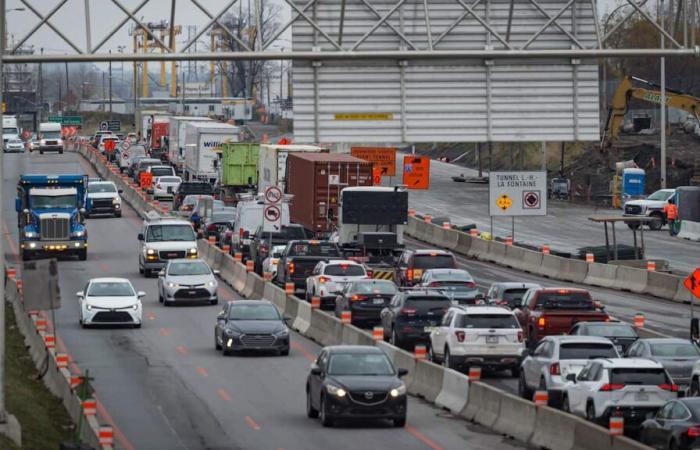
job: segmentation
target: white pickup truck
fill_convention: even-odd
[[[628,201],[624,205],[624,217],[652,217],[656,219],[648,223],[651,230],[660,230],[667,222],[666,216],[664,212],[664,207],[668,204],[668,200],[676,193],[675,189],[661,189],[648,196],[646,199]],[[639,225],[631,222],[626,224],[631,228],[635,228]]]

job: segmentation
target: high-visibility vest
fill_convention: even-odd
[[[664,211],[666,214],[668,220],[676,220],[678,213],[677,206],[674,204],[669,204],[664,207]]]

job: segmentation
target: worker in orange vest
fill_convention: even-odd
[[[668,201],[667,205],[664,208],[664,212],[666,216],[669,226],[669,234],[674,237],[678,232],[677,228],[677,224],[678,210],[673,197],[671,197]]]

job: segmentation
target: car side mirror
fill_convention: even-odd
[[[76,295],[77,297],[82,299],[84,296],[84,292],[82,291],[80,291],[76,293]]]
[[[121,194],[123,193],[123,189],[118,189],[118,193]]]
[[[138,235],[138,239],[139,241],[143,241],[145,240],[144,237],[143,233],[139,233]]]
[[[217,269],[213,270],[213,274],[216,276],[219,276],[221,274],[220,270],[215,270]]]
[[[401,378],[405,376],[409,373],[409,370],[405,368],[399,368],[397,372],[398,377]]]
[[[202,231],[198,231],[197,234],[197,238],[199,239],[203,239],[204,236]]]
[[[311,366],[310,373],[313,375],[317,376],[321,376],[323,372],[321,368],[317,365],[316,364],[312,364]]]
[[[284,316],[283,317],[283,321],[286,323],[292,320],[292,317],[286,315]]]
[[[158,276],[160,277],[164,277],[165,275],[165,270],[161,270],[158,272]]]
[[[138,291],[137,296],[139,299],[144,297],[146,296],[146,292],[142,291]]]
[[[569,381],[576,383],[576,374],[572,373],[568,373],[566,377],[566,380]]]

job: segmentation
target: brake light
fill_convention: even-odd
[[[217,225],[215,224],[211,224],[207,226],[207,231],[216,231],[217,229]]]
[[[322,285],[323,284],[327,282],[331,281],[331,278],[323,276],[322,275],[319,279],[319,281]]]
[[[352,295],[351,297],[351,301],[353,302],[358,301],[362,301],[367,299],[367,296],[361,295]]]
[[[551,364],[549,369],[550,375],[561,375],[560,367],[559,363],[554,363],[552,364]]]
[[[288,273],[290,274],[294,274],[295,270],[295,265],[293,262],[289,262],[288,264],[287,262]]]
[[[407,269],[406,275],[408,280],[412,280],[413,278],[413,269]]]
[[[239,228],[239,239],[243,239],[245,231],[243,228]]]
[[[660,389],[669,391],[674,392],[678,392],[679,389],[677,384],[662,384],[658,386]]]
[[[347,269],[348,265],[349,264],[342,263],[344,264],[340,264],[340,266],[343,270]]]
[[[565,289],[559,289],[557,292],[560,294],[569,294],[569,290]]]
[[[622,389],[626,386],[623,384],[604,384],[599,390],[599,391],[606,392],[618,390]]]
[[[460,343],[465,341],[465,332],[463,331],[455,331],[455,335],[457,339]]]
[[[402,308],[400,311],[401,314],[405,315],[412,316],[416,314],[416,309],[412,308]]]
[[[700,437],[700,427],[694,426],[693,427],[689,427],[687,431],[687,436],[690,437],[695,438]]]
[[[366,273],[366,277],[368,278],[372,278],[373,276],[373,271],[371,270],[367,270]]]
[[[540,329],[544,329],[546,324],[546,320],[545,317],[540,317],[537,322],[538,326]]]
[[[162,189],[162,186],[160,184],[156,184],[156,188],[158,189]]]
[[[524,339],[523,331],[521,330],[519,331],[518,332],[518,336],[517,334],[518,342],[521,343],[522,343]]]

